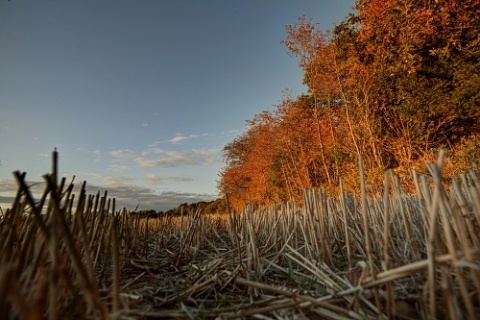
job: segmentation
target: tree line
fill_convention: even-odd
[[[426,162],[437,156],[440,148],[447,148],[451,154],[444,169],[453,175],[465,169],[480,157],[480,1],[474,0],[358,0],[352,12],[331,30],[320,30],[317,24],[305,17],[300,17],[298,23],[286,26],[286,39],[282,42],[297,59],[304,73],[304,83],[308,89],[307,94],[295,97],[286,91],[281,103],[272,111],[264,111],[247,122],[247,130],[224,147],[225,166],[221,172],[218,186],[221,193],[228,196],[231,206],[239,209],[249,202],[267,204],[301,198],[304,189],[323,188],[327,191],[337,191],[341,179],[347,191],[358,184],[357,156],[361,154],[370,186],[380,185],[385,170],[392,169],[400,176],[408,174],[409,168],[423,172]]]
[[[204,214],[223,214],[227,212],[227,206],[225,198],[220,198],[210,201],[201,201],[194,203],[184,203],[179,205],[175,208],[173,208],[166,210],[157,211],[153,209],[147,210],[143,210],[133,211],[129,213],[134,217],[147,218],[160,218],[166,216],[177,216],[190,214],[195,212],[199,210]]]

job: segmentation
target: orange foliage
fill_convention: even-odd
[[[475,101],[480,101],[478,76],[480,53],[480,39],[478,32],[480,21],[480,0],[358,0],[356,4],[357,13],[346,18],[331,32],[321,30],[303,15],[296,24],[286,26],[287,37],[283,44],[299,59],[299,65],[304,71],[304,83],[308,88],[308,94],[294,98],[286,96],[273,112],[263,112],[247,122],[249,130],[224,148],[227,165],[221,176],[218,189],[228,196],[233,207],[240,208],[249,202],[264,204],[301,198],[303,189],[323,187],[328,191],[337,188],[341,176],[348,192],[353,189],[358,179],[357,155],[362,154],[369,184],[381,183],[385,169],[410,167],[424,158],[421,154],[432,153],[432,147],[456,139],[466,146],[473,145],[467,137],[480,133],[480,113]],[[457,130],[455,135],[447,136],[451,130]],[[441,115],[450,110],[455,110],[446,115]]]

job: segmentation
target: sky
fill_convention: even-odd
[[[285,25],[297,23],[300,16],[304,15],[316,22],[322,30],[331,29],[352,11],[354,0],[168,0],[40,1],[0,0],[0,205],[3,210],[9,207],[18,188],[11,172],[18,170],[25,171],[33,192],[38,195],[44,187],[42,175],[51,172],[51,151],[58,149],[60,174],[77,185],[87,180],[87,194],[108,190],[110,196],[116,198],[117,208],[167,210],[180,204],[214,200],[219,196],[217,188],[219,173],[225,165],[222,156],[222,148],[246,130],[246,121],[265,110],[271,110],[280,103],[286,89],[299,96],[307,90],[302,84],[303,73],[296,60],[281,42],[286,38]]]

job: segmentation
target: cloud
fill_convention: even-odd
[[[170,191],[157,193],[154,189],[139,186],[133,183],[133,180],[122,177],[109,177],[91,173],[91,177],[103,178],[105,184],[101,186],[97,184],[86,184],[86,190],[88,195],[95,195],[99,190],[102,194],[106,189],[108,192],[108,198],[116,198],[116,206],[117,210],[124,208],[128,210],[134,210],[139,204],[139,210],[143,210],[152,209],[158,211],[165,211],[169,209],[174,208],[183,203],[193,203],[201,201],[210,201],[216,199],[218,195],[202,193],[200,194],[194,193]],[[0,190],[3,194],[0,197],[0,205],[3,210],[9,208],[15,196],[18,186],[14,180],[0,180]],[[34,182],[28,182],[31,187],[31,191],[35,199],[38,200],[44,191],[45,185],[43,182]],[[76,180],[74,191],[77,195],[82,183]],[[78,200],[78,195],[74,198]]]
[[[111,151],[110,154],[115,158],[122,160],[132,160],[139,168],[154,168],[152,167],[169,168],[187,166],[208,165],[218,163],[220,160],[220,149],[215,148],[207,149],[194,149],[187,151],[167,150],[156,147],[145,150],[139,154],[137,154],[130,150],[123,150],[125,149]]]
[[[102,186],[107,189],[111,188],[115,188],[121,186],[130,185],[134,185],[136,181],[140,181],[143,185],[145,183],[149,185],[156,185],[167,182],[171,184],[171,183],[182,182],[189,182],[197,180],[192,177],[181,175],[170,175],[148,174],[142,178],[134,178],[125,176],[117,175],[107,175],[99,173],[80,172],[76,174],[76,182],[83,181],[88,181],[92,183],[97,186]]]
[[[178,134],[173,138],[168,141],[173,144],[179,144],[187,140],[196,138],[199,136],[195,135],[190,135],[186,136],[181,134]]]
[[[111,155],[116,158],[123,159],[133,159],[131,158],[135,157],[135,152],[131,151],[133,150],[125,149],[118,149],[120,150],[116,150],[110,151],[110,155]]]
[[[93,185],[97,186],[97,190],[101,186],[102,189],[107,189],[119,187],[127,185],[134,185],[135,179],[126,176],[118,175],[109,175],[101,173],[84,172],[80,172],[76,174],[77,179],[75,181],[77,184],[80,181],[88,181]]]
[[[231,129],[233,130],[226,131],[228,132],[223,131],[219,134],[222,135],[237,135],[242,131],[235,129]]]
[[[0,208],[10,208],[10,207],[13,202],[15,198],[14,196],[0,196]]]
[[[151,144],[147,146],[149,147],[156,147],[161,144],[165,142],[166,141],[158,140],[154,142]]]
[[[16,194],[17,190],[18,190],[19,186],[15,180],[11,179],[4,179],[0,180],[0,193],[5,194],[10,194],[8,195]],[[28,181],[27,179],[27,184],[32,192],[42,192],[45,187],[46,182],[42,181]]]
[[[10,208],[15,198],[16,193],[18,188],[18,186],[15,180],[5,179],[4,180],[0,180],[0,207],[3,210],[7,208]]]
[[[133,179],[129,177],[119,176],[104,176],[103,181],[102,185],[107,188],[108,188],[133,184],[134,179]]]
[[[96,162],[99,162],[103,160],[102,154],[101,150],[97,150],[99,149],[95,150],[94,149],[93,154],[96,156],[94,160],[92,161]]]
[[[167,151],[163,149],[158,147],[153,147],[146,150],[141,153],[142,156],[146,156],[152,153],[159,154],[165,153]]]
[[[139,210],[143,210],[152,209],[158,211],[163,211],[174,208],[183,203],[192,203],[202,201],[211,201],[217,198],[216,194],[180,192],[172,191],[158,192],[151,188],[137,185],[133,179],[127,177],[115,176],[106,176],[94,174],[97,179],[95,184],[87,184],[87,194],[95,194],[99,191],[101,192],[108,191],[108,196],[116,199],[116,204],[118,209],[125,208],[128,210],[134,210],[139,204]],[[150,174],[146,176],[146,182],[154,182],[158,183],[164,181],[190,181],[194,179],[183,176],[166,176]]]
[[[17,189],[17,185],[16,181],[8,179],[5,179],[0,181],[0,192],[2,193],[15,191]]]
[[[11,207],[12,204],[15,199],[17,193],[19,188],[19,186],[15,180],[7,179],[2,179],[0,182],[0,206],[3,210]],[[30,191],[34,198],[37,202],[43,194],[46,184],[44,181],[28,181],[27,179],[26,183],[29,187]]]
[[[121,165],[113,164],[114,165],[110,165],[109,168],[110,169],[114,171],[124,171],[129,169],[129,166],[125,165]]]
[[[218,163],[220,151],[214,148],[215,149],[195,149],[186,152],[182,151],[168,150],[163,150],[160,152],[158,157],[139,156],[134,158],[135,162],[142,168],[149,168],[156,167],[169,168],[187,166],[193,166]]]
[[[145,179],[147,183],[153,185],[165,182],[188,182],[196,180],[191,177],[186,176],[174,175],[168,176],[166,175],[148,174]]]
[[[102,151],[98,149],[94,150],[90,150],[81,146],[79,147],[77,147],[77,151],[84,153],[85,153],[87,159],[92,162],[97,163],[101,162],[103,160],[103,156]]]
[[[232,129],[232,130],[225,132],[226,131],[220,132],[204,132],[200,134],[196,134],[184,135],[180,133],[178,133],[172,138],[168,140],[159,140],[155,141],[148,146],[150,147],[156,147],[162,144],[167,143],[177,145],[181,144],[186,141],[192,139],[212,137],[217,137],[227,135],[237,135],[242,132],[241,131],[236,129]]]

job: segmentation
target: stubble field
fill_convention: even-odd
[[[402,190],[400,180],[390,172],[385,173],[384,191],[373,191],[359,178],[359,197],[341,193],[333,198],[320,190],[305,191],[302,203],[281,204],[260,210],[249,206],[242,211],[219,215],[205,215],[200,211],[152,219],[138,217],[124,210],[117,210],[114,199],[108,199],[108,194],[87,195],[85,183],[77,196],[72,193],[73,185],[63,180],[57,184],[52,175],[44,176],[47,186],[43,195],[34,199],[26,182],[25,174],[15,173],[18,184],[18,193],[13,207],[3,212],[0,221],[0,313],[11,319],[329,319],[389,319],[475,318],[480,312],[480,188],[479,173],[473,170],[454,179],[447,185],[442,181],[441,170],[443,158],[442,154],[437,163],[430,163],[426,174],[410,173],[417,192],[411,195]]]

